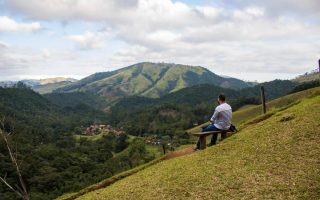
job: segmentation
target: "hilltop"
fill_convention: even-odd
[[[320,155],[320,125],[317,116],[320,116],[320,97],[318,92],[312,98],[307,98],[261,117],[248,125],[235,135],[215,146],[190,155],[161,162],[117,182],[106,188],[91,192],[79,197],[78,199],[250,199],[254,198],[261,199],[319,199],[320,180],[319,165],[318,159]]]
[[[197,66],[192,66],[176,64],[162,63],[153,63],[145,62],[136,64],[114,71],[97,73],[87,77],[65,87],[57,89],[56,92],[73,92],[77,91],[94,93],[105,97],[110,102],[114,101],[121,97],[136,95],[155,98],[160,97],[166,94],[171,93],[190,86],[200,84],[210,84],[219,86],[226,88],[241,89],[249,86],[249,84],[238,79],[232,78],[225,78],[217,75],[205,68]]]

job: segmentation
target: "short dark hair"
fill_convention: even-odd
[[[220,99],[223,103],[226,99],[226,96],[224,94],[220,94],[218,98],[219,98],[219,101]]]

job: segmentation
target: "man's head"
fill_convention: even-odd
[[[218,97],[218,101],[220,105],[221,104],[225,102],[226,98],[224,94],[220,94]]]

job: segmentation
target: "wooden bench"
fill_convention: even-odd
[[[212,134],[217,133],[217,134],[221,133],[221,138],[224,139],[227,137],[227,133],[235,133],[229,130],[222,130],[220,131],[212,131],[204,132],[192,133],[193,136],[199,137],[200,144],[200,148],[201,150],[205,149],[207,145],[206,144],[206,137]]]

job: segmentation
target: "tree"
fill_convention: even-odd
[[[12,133],[5,133],[2,129],[3,126],[4,128],[4,124],[2,122],[2,127],[0,127],[0,134],[4,141],[9,154],[10,159],[15,169],[18,176],[19,181],[18,184],[14,185],[17,187],[13,187],[10,183],[8,183],[6,179],[6,174],[4,177],[0,177],[1,182],[3,182],[8,188],[14,192],[20,197],[25,200],[29,200],[29,196],[24,182],[22,177],[21,173],[17,159],[17,152],[14,152],[11,147],[8,140],[8,136]]]
[[[16,88],[20,88],[24,89],[29,88],[26,84],[21,81],[18,81],[16,84],[15,83],[13,87]]]

